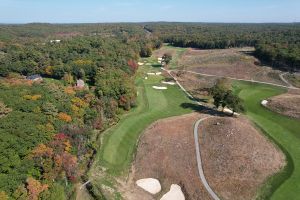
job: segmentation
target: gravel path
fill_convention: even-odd
[[[293,86],[293,85],[288,82],[289,81],[285,79],[284,76],[285,75],[289,73],[287,72],[280,74],[279,76],[283,82],[285,82],[289,87],[293,89],[297,89],[297,88]]]
[[[202,165],[202,161],[201,158],[199,141],[198,134],[198,128],[200,123],[205,120],[212,117],[211,115],[210,117],[206,117],[201,119],[197,121],[194,127],[194,135],[196,151],[196,157],[199,175],[200,177],[200,179],[207,191],[211,196],[214,200],[220,200],[218,196],[216,194],[211,188],[208,183],[205,177]],[[181,89],[192,99],[200,105],[201,105],[201,103],[194,99],[194,97],[189,93],[186,90],[170,72],[172,72],[163,68],[161,69],[165,71],[176,81],[176,82]]]
[[[220,199],[217,195],[212,189],[209,185],[205,177],[203,169],[201,155],[200,151],[200,147],[198,135],[198,128],[200,123],[205,120],[210,118],[212,117],[207,117],[205,118],[199,119],[196,123],[194,127],[194,135],[196,150],[196,156],[198,168],[198,173],[199,171],[200,178],[203,184],[207,191],[211,196],[214,200],[220,200]]]
[[[180,70],[178,71],[182,71],[195,74],[201,75],[203,76],[214,77],[227,78],[233,80],[245,81],[249,82],[258,83],[266,84],[275,86],[282,87],[290,89],[300,89],[300,88],[296,88],[292,86],[287,82],[286,83],[290,86],[288,86],[277,84],[266,82],[251,80],[245,79],[241,79],[230,77],[214,75],[207,74],[201,73],[196,72],[187,70]],[[279,77],[285,82],[286,80],[281,76]],[[281,75],[283,75],[282,73]]]

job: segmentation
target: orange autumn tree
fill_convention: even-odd
[[[27,188],[29,196],[30,199],[33,200],[38,200],[40,193],[41,193],[46,190],[48,189],[48,185],[47,184],[43,184],[31,177],[29,177],[29,179],[28,177],[26,181],[27,183]]]
[[[65,113],[62,112],[58,114],[58,119],[59,119],[68,123],[72,121],[72,117],[69,115]]]
[[[47,180],[66,179],[71,181],[75,181],[78,176],[77,164],[77,160],[76,156],[72,155],[70,152],[72,148],[72,145],[69,139],[71,139],[63,133],[59,133],[54,136],[52,141],[48,145],[42,144],[38,145],[32,152],[30,157],[34,160],[35,166],[42,170],[42,178]]]

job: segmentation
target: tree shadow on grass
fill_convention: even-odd
[[[160,64],[152,64],[151,66],[155,68],[161,68],[163,66]]]
[[[208,103],[208,99],[195,97],[194,98],[193,100],[195,100],[199,102],[201,102]]]
[[[195,111],[200,113],[212,115],[219,116],[229,116],[225,114],[224,113],[219,111],[212,108],[207,107],[202,105],[199,105],[195,103],[182,103],[180,106],[185,109],[191,109]]]

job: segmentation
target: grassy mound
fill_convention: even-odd
[[[282,172],[270,178],[265,184],[259,195],[260,195],[260,199],[295,199],[299,199],[300,183],[300,132],[300,121],[273,112],[261,106],[260,102],[264,99],[283,93],[284,89],[267,85],[243,82],[239,82],[235,82],[235,90],[244,101],[244,103],[246,110],[246,115],[256,123],[266,134],[268,136],[285,152],[288,164],[287,165]]]

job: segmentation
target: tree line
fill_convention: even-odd
[[[188,47],[204,49],[223,49],[227,48],[251,46],[255,47],[255,55],[263,61],[261,62],[266,62],[276,68],[284,68],[290,70],[300,70],[300,25],[296,23],[292,24],[217,24],[195,23],[150,23],[145,25],[146,29],[156,36],[163,40],[163,41],[179,47]]]

